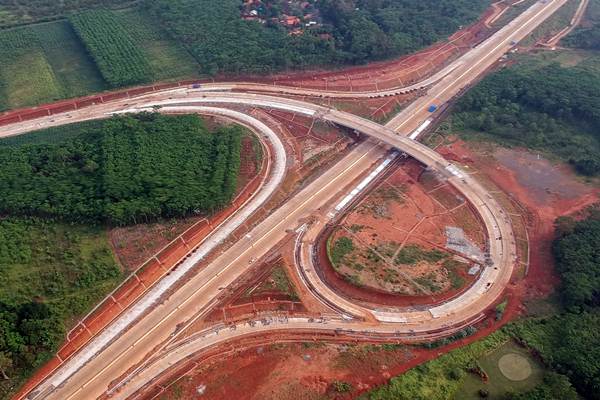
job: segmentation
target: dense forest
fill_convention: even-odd
[[[573,47],[592,50],[600,50],[600,0],[592,0],[588,3],[583,24],[575,29],[574,31],[562,40],[561,44]]]
[[[563,67],[557,64],[552,64],[533,69],[525,63],[506,68],[486,78],[458,101],[452,120],[455,128],[483,132],[503,142],[551,152],[574,165],[581,174],[594,175],[600,173],[600,85],[600,70],[587,65],[571,67]]]
[[[308,30],[300,35],[288,35],[287,31],[277,24],[245,21],[240,18],[240,0],[148,0],[145,4],[146,9],[157,18],[174,38],[184,44],[200,65],[204,73],[213,74],[218,72],[235,73],[266,73],[283,69],[332,64],[355,64],[405,54],[430,44],[447,36],[460,26],[474,21],[491,2],[487,0],[374,0],[340,1],[328,0],[316,2],[315,6],[320,10],[324,23],[315,30]]]
[[[122,273],[113,256],[106,233],[102,227],[62,224],[47,219],[31,218],[2,218],[0,222],[0,399],[8,399],[12,391],[38,367],[51,357],[64,338],[65,328],[94,305],[122,279]]]
[[[0,146],[0,212],[11,215],[46,216],[77,222],[86,221],[125,224],[140,222],[163,216],[181,216],[192,213],[209,212],[226,205],[235,193],[240,162],[241,128],[237,126],[219,128],[215,133],[210,134],[198,116],[190,115],[173,117],[156,114],[140,114],[133,116],[114,117],[104,122],[100,128],[86,130],[78,137],[66,142],[51,144],[31,144]]]
[[[546,364],[557,372],[564,375],[584,398],[592,400],[600,400],[600,207],[594,206],[586,210],[584,219],[578,221],[570,217],[561,217],[555,222],[557,235],[553,245],[556,267],[561,279],[561,302],[565,309],[563,313],[546,318],[521,321],[510,326],[509,330],[524,344],[534,349],[542,358]],[[530,396],[516,398],[520,400],[552,399],[557,397],[539,397],[533,391]]]

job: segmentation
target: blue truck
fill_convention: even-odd
[[[436,111],[438,108],[438,106],[434,104],[433,104],[428,107],[428,112],[432,113]]]

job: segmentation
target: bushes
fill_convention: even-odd
[[[563,299],[567,306],[578,308],[593,305],[598,306],[600,302],[600,219],[590,218],[583,221],[577,222],[570,231],[557,239],[553,248],[556,261],[556,267],[562,277],[562,287]]]
[[[435,249],[430,250],[426,250],[417,245],[408,245],[401,250],[394,261],[395,264],[402,264],[413,265],[421,261],[425,261],[429,262],[434,263],[438,262],[447,257],[447,254],[439,250]]]
[[[41,219],[27,218],[2,218],[0,225],[0,367],[10,379],[5,380],[0,377],[0,398],[4,399],[37,367],[51,357],[56,348],[64,339],[65,327],[71,324],[74,319],[80,316],[114,287],[121,278],[121,272],[111,252],[106,234],[103,228],[68,225]]]
[[[152,77],[150,65],[143,54],[112,12],[107,10],[96,10],[69,16],[69,21],[95,61],[104,79],[112,86],[122,86],[149,81]]]
[[[224,127],[210,135],[197,115],[170,117],[156,114],[142,114],[135,116],[117,117],[107,120],[100,125],[86,124],[78,137],[73,134],[73,127],[68,127],[70,140],[62,143],[43,143],[18,146],[0,146],[0,212],[16,215],[35,215],[56,217],[71,221],[109,222],[115,224],[129,224],[161,217],[183,216],[191,213],[210,212],[227,204],[235,193],[240,162],[241,127]]]
[[[342,237],[335,241],[335,243],[330,247],[329,252],[330,258],[333,265],[336,266],[343,260],[346,255],[350,253],[354,250],[354,246],[352,240],[347,237]]]

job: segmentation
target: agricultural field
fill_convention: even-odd
[[[0,32],[0,109],[10,108],[34,104],[38,102],[49,102],[64,97],[64,89],[47,61],[45,54],[34,32],[27,28]]]
[[[122,8],[134,6],[140,2],[139,0],[63,0],[59,1],[47,0],[0,0],[0,28],[58,19],[65,16],[70,13],[84,11],[89,9],[102,8]]]
[[[152,77],[148,61],[137,45],[133,41],[125,27],[115,16],[112,12],[105,10],[96,10],[70,16],[69,20],[78,36],[82,41],[98,67],[104,79],[113,87],[123,86],[150,81]]]
[[[234,125],[220,128],[213,135],[197,115],[177,116],[164,116],[157,114],[140,114],[135,116],[115,117],[104,121],[101,128],[94,128],[92,124],[87,124],[69,141],[50,144],[9,145],[0,147],[0,212],[12,215],[33,215],[54,217],[75,222],[107,222],[117,225],[122,225],[152,220],[161,217],[180,217],[192,214],[209,213],[219,209],[228,203],[236,192],[240,162],[242,128]]]
[[[120,22],[135,45],[139,48],[149,64],[152,77],[156,80],[168,80],[194,77],[199,75],[199,67],[193,58],[183,47],[180,43],[172,39],[160,26],[159,22],[157,21],[148,14],[137,9],[129,9],[114,13],[116,20]]]
[[[141,70],[129,71],[130,65],[136,65],[132,60],[130,55],[117,54],[117,58],[101,59],[96,63],[88,53],[83,41],[78,37],[69,21],[65,20],[37,24],[0,31],[0,111],[10,109],[50,102],[64,98],[71,98],[105,90],[115,85],[124,85],[136,82],[144,82],[191,78],[198,75],[198,66],[191,56],[178,44],[174,42],[151,16],[138,9],[101,12],[110,21],[104,25],[112,24],[120,28],[111,30],[110,34],[114,39],[113,43],[127,43],[139,64],[143,66]],[[100,71],[105,70],[106,78]],[[104,49],[106,53],[113,49]],[[126,68],[125,72],[120,70]]]
[[[86,54],[84,48],[76,37],[69,24],[63,20],[55,22],[24,27],[0,32],[0,99],[0,110],[33,105],[57,100],[61,98],[79,96],[102,90],[107,87],[93,62]]]

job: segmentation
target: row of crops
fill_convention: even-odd
[[[190,78],[197,76],[197,63],[183,47],[172,40],[153,18],[138,8],[118,11],[92,11],[74,16],[70,19],[19,27],[0,31],[0,111],[51,102],[62,99],[86,95],[115,87],[157,81]]]
[[[153,78],[149,62],[123,26],[111,11],[105,10],[95,10],[84,13],[70,16],[69,19],[75,31],[86,47],[96,63],[104,79],[112,86],[117,87],[149,81]]]

